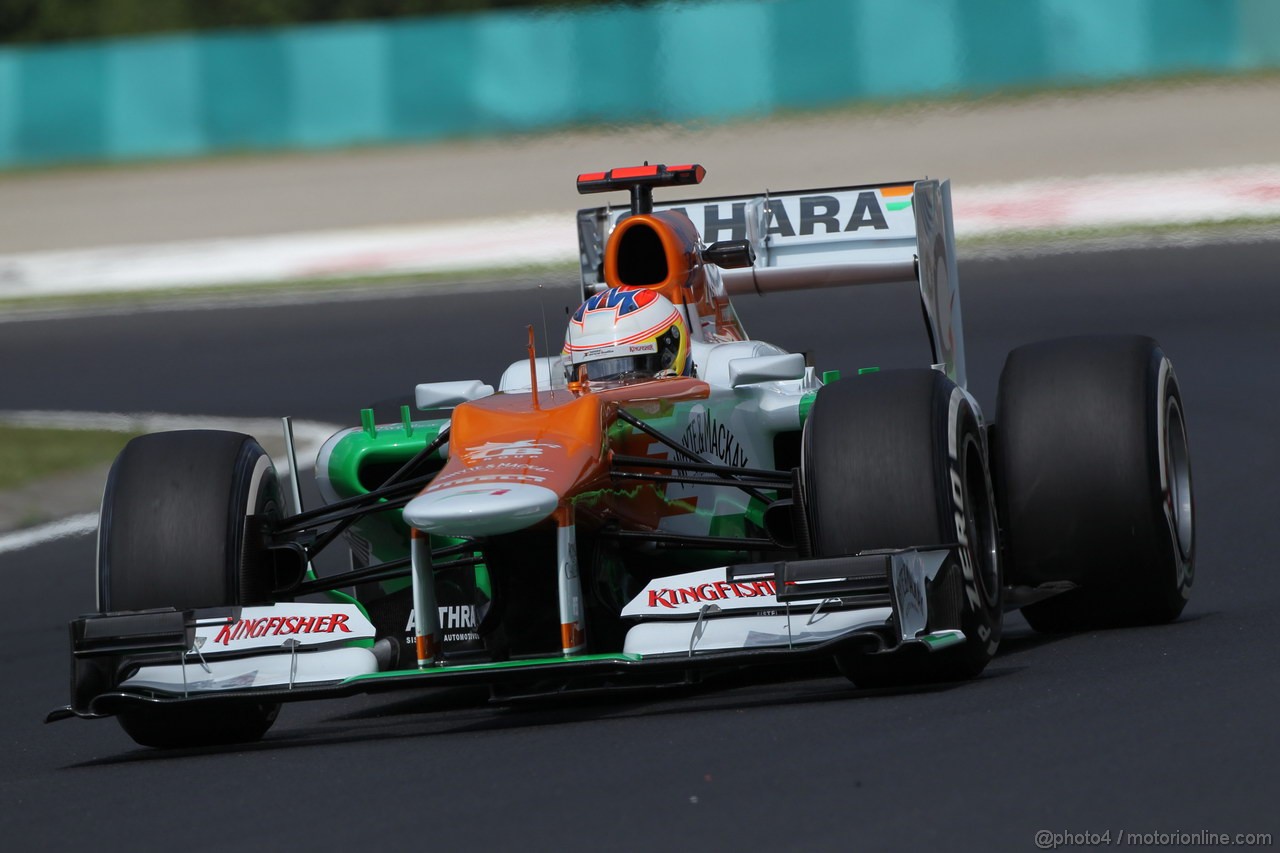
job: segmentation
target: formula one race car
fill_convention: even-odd
[[[485,684],[498,699],[571,688],[688,681],[709,670],[831,657],[858,686],[880,686],[969,678],[981,672],[1000,645],[1003,611],[1020,607],[1033,628],[1049,631],[1171,620],[1181,613],[1192,585],[1194,541],[1190,466],[1181,399],[1172,366],[1154,340],[1140,337],[1075,338],[1028,345],[1010,354],[999,383],[999,423],[991,424],[968,391],[948,183],[923,181],[676,202],[654,208],[653,189],[699,183],[702,166],[644,166],[580,175],[581,193],[628,191],[630,205],[583,210],[578,216],[583,294],[559,355],[535,355],[511,365],[494,388],[478,379],[422,384],[397,423],[377,423],[372,410],[322,446],[315,470],[325,505],[303,510],[292,463],[284,483],[254,438],[221,431],[168,432],[133,439],[112,467],[103,500],[97,566],[98,613],[72,621],[72,703],[49,718],[116,716],[135,741],[158,747],[244,741],[262,737],[285,701],[434,685]],[[881,282],[913,283],[920,292],[934,363],[919,369],[820,373],[800,355],[748,337],[728,296]],[[351,548],[351,570],[317,576],[311,560],[340,539]]]

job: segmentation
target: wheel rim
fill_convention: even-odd
[[[1167,401],[1165,415],[1165,478],[1167,493],[1165,497],[1166,509],[1181,563],[1185,564],[1192,552],[1194,531],[1190,466],[1185,424],[1177,398],[1171,395]]]
[[[972,532],[969,538],[970,555],[975,565],[975,574],[979,578],[988,607],[998,603],[999,587],[998,544],[994,509],[982,461],[982,454],[976,440],[970,439],[966,449],[965,471],[966,485],[966,523]]]

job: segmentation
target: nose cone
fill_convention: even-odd
[[[415,528],[430,533],[460,536],[486,536],[504,534],[524,529],[548,517],[556,508],[559,499],[555,491],[529,483],[491,483],[480,485],[463,485],[431,491],[412,500],[403,510],[404,521]]]

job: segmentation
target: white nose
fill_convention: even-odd
[[[444,535],[481,536],[504,534],[524,529],[548,517],[556,508],[559,498],[554,491],[532,483],[492,483],[460,485],[431,491],[412,500],[402,511],[406,523],[422,531]]]

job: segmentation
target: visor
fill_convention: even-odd
[[[593,382],[612,381],[641,378],[651,379],[670,366],[664,363],[663,355],[658,353],[644,354],[595,360],[584,363],[588,380]]]

